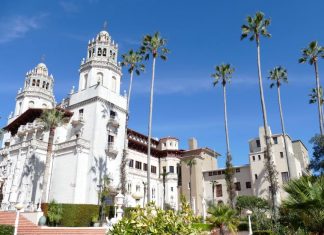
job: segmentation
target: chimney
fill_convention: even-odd
[[[198,148],[197,139],[193,137],[188,140],[189,150],[193,150]]]

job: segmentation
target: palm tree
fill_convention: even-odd
[[[157,32],[153,35],[145,35],[142,42],[141,50],[141,54],[144,55],[145,60],[149,60],[151,55],[153,60],[152,67],[152,75],[150,93],[149,117],[148,127],[147,156],[147,168],[148,166],[147,175],[147,203],[151,202],[150,201],[150,182],[151,164],[150,160],[151,156],[151,137],[152,123],[153,101],[154,88],[155,70],[156,58],[160,58],[165,61],[167,58],[166,54],[170,52],[166,47],[166,39],[162,38],[159,32]]]
[[[62,124],[67,122],[68,119],[65,116],[64,112],[60,110],[56,109],[52,109],[48,110],[44,110],[39,120],[43,123],[45,131],[49,131],[49,136],[47,150],[46,160],[45,171],[43,181],[43,192],[42,199],[43,197],[43,202],[48,202],[49,192],[50,183],[50,179],[51,175],[50,175],[52,160],[53,145],[55,133],[56,128]]]
[[[196,165],[197,162],[196,161],[194,158],[192,158],[185,161],[186,164],[189,168],[189,182],[190,188],[189,186],[190,194],[190,205],[192,209],[192,203],[193,205],[192,198],[192,169],[194,165]]]
[[[263,122],[265,134],[266,149],[265,152],[265,160],[266,158],[265,166],[267,170],[267,179],[270,185],[270,191],[272,202],[273,208],[275,211],[275,199],[278,189],[277,176],[278,174],[275,168],[271,155],[271,139],[268,127],[267,115],[266,108],[263,91],[262,74],[261,70],[260,47],[260,37],[262,36],[267,38],[271,38],[271,34],[267,31],[267,28],[270,24],[270,19],[265,19],[264,13],[258,11],[254,17],[248,16],[246,20],[247,20],[247,25],[242,25],[241,28],[242,29],[241,40],[245,38],[250,35],[250,41],[256,41],[257,51],[257,59],[258,75],[260,96],[263,118]]]
[[[308,62],[310,65],[314,65],[316,82],[317,96],[317,100],[320,100],[321,96],[320,95],[320,82],[318,70],[318,59],[320,58],[324,58],[324,49],[323,47],[319,46],[317,41],[312,41],[306,49],[305,47],[302,51],[302,56],[299,60],[299,63],[303,63]],[[323,134],[323,114],[320,106],[321,106],[319,102],[318,104],[318,110],[319,118],[320,132],[322,136]]]
[[[279,106],[280,118],[281,124],[282,134],[284,138],[285,151],[287,163],[288,174],[288,178],[290,178],[289,158],[289,156],[287,144],[286,135],[284,123],[282,108],[281,101],[281,96],[280,87],[282,83],[283,82],[288,83],[288,81],[287,70],[284,68],[280,66],[278,67],[276,67],[272,70],[270,72],[269,79],[273,82],[270,84],[270,88],[273,88],[275,85],[277,88],[278,102]]]
[[[121,65],[124,67],[128,67],[128,71],[130,74],[130,80],[127,99],[127,109],[125,129],[124,145],[124,149],[121,162],[120,174],[121,188],[122,194],[126,194],[126,174],[127,154],[127,150],[128,146],[127,135],[129,116],[129,108],[131,95],[133,78],[134,72],[135,70],[136,75],[139,76],[141,71],[144,71],[145,67],[142,63],[143,57],[139,52],[136,52],[132,50],[131,50],[127,53],[122,55],[122,60]]]
[[[210,215],[207,219],[212,225],[220,229],[220,234],[223,235],[225,234],[225,227],[232,233],[230,234],[236,233],[238,224],[239,224],[239,219],[235,210],[234,210],[230,207],[226,205],[213,205],[207,210]]]
[[[314,88],[310,91],[312,92],[308,95],[310,96],[309,104],[317,103],[317,90],[318,89]],[[319,91],[321,99],[320,107],[321,109],[322,115],[323,113],[323,103],[324,105],[323,92],[322,88],[320,85],[320,89]],[[324,118],[323,115],[322,118]]]
[[[159,175],[162,176],[163,186],[163,209],[165,209],[165,203],[166,205],[165,200],[166,192],[165,188],[166,188],[165,186],[166,182],[166,178],[170,173],[171,172],[162,171],[164,172]]]
[[[289,213],[297,216],[298,220],[301,221],[306,229],[315,234],[324,234],[324,194],[324,175],[316,177],[317,176],[309,176],[300,178],[295,180],[291,180],[288,184],[284,186],[284,190],[288,193],[287,199],[283,201],[283,208],[288,210]]]
[[[222,64],[220,65],[215,67],[215,73],[211,75],[214,79],[213,83],[215,87],[219,82],[221,82],[223,89],[224,114],[225,131],[226,141],[226,165],[225,178],[227,187],[227,191],[229,196],[229,203],[232,209],[234,206],[235,191],[234,184],[234,171],[232,161],[232,157],[230,151],[229,139],[228,130],[227,109],[226,87],[226,84],[229,83],[231,78],[234,71],[234,67],[233,69],[230,64]]]

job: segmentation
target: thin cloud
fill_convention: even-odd
[[[59,4],[64,11],[68,13],[74,13],[79,12],[79,9],[78,5],[73,2],[69,1],[60,1]]]
[[[19,38],[22,38],[29,32],[40,28],[43,18],[47,16],[47,14],[40,14],[42,15],[32,17],[24,16],[14,16],[0,21],[0,44],[6,43]]]

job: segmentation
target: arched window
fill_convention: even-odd
[[[35,86],[36,84],[36,82],[34,78],[32,81],[32,86]]]
[[[85,74],[84,76],[83,85],[82,89],[86,89],[87,88],[88,78],[88,74]]]
[[[48,108],[47,107],[47,104],[44,104],[43,102],[42,107],[44,109]]]
[[[110,89],[114,92],[116,92],[116,85],[117,81],[116,77],[113,76],[111,80],[111,85]]]
[[[47,91],[49,87],[49,83],[47,83],[46,85],[46,89]]]
[[[116,54],[114,52],[113,55],[113,59],[115,59]]]
[[[22,102],[19,102],[17,113],[17,115],[21,114]]]
[[[101,56],[102,52],[102,49],[100,48],[98,48],[98,56]]]
[[[89,50],[88,54],[89,52],[89,59],[91,56],[91,50]]]
[[[44,81],[43,80],[42,88],[45,88],[46,86],[46,82]]]
[[[97,83],[98,85],[103,83],[103,74],[99,72],[98,74],[97,72]]]
[[[40,85],[40,80],[38,78],[36,85],[37,86],[39,87]]]
[[[93,47],[92,54],[93,55],[95,55],[95,49]]]
[[[29,108],[33,108],[34,106],[34,101],[29,101],[28,106]]]
[[[107,49],[105,47],[103,50],[103,56],[106,56]]]

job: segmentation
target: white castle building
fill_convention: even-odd
[[[117,60],[118,48],[107,31],[102,31],[88,43],[86,59],[82,59],[77,90],[72,89],[68,97],[58,105],[69,119],[69,123],[58,127],[55,132],[52,164],[50,177],[49,200],[54,199],[60,203],[97,204],[100,183],[104,176],[109,176],[113,188],[117,189],[121,187],[120,176],[120,168],[124,145],[127,97],[120,94],[121,66]],[[196,139],[189,140],[189,150],[180,150],[178,138],[171,137],[152,139],[151,146],[152,152],[151,169],[147,168],[147,136],[128,128],[127,133],[128,143],[127,168],[125,204],[128,206],[145,205],[146,170],[151,170],[151,199],[160,207],[164,204],[164,186],[165,188],[165,202],[177,209],[181,192],[189,199],[190,187],[192,192],[192,200],[195,211],[200,214],[204,211],[207,201],[212,199],[213,192],[210,181],[217,180],[218,184],[215,189],[215,198],[219,201],[227,202],[223,169],[219,169],[217,163],[218,153],[208,148],[199,148]],[[25,210],[35,210],[42,199],[42,186],[49,134],[38,120],[43,110],[55,108],[56,104],[54,96],[54,79],[44,63],[40,63],[32,70],[27,72],[23,89],[19,89],[16,99],[15,111],[9,116],[0,151],[0,201],[2,210],[13,210],[16,203],[20,202],[25,205]],[[250,141],[250,165],[237,167],[235,175],[238,194],[265,196],[267,184],[264,180],[264,169],[262,161],[263,139],[260,133],[259,146],[255,140]],[[308,164],[307,150],[300,141],[289,142],[291,177],[299,177],[305,170]],[[282,135],[273,135],[277,142],[275,153],[278,170],[284,182],[286,169],[282,154],[283,150]],[[191,183],[186,160],[196,158],[196,163],[192,168]],[[168,173],[164,181],[161,175],[164,171]]]

